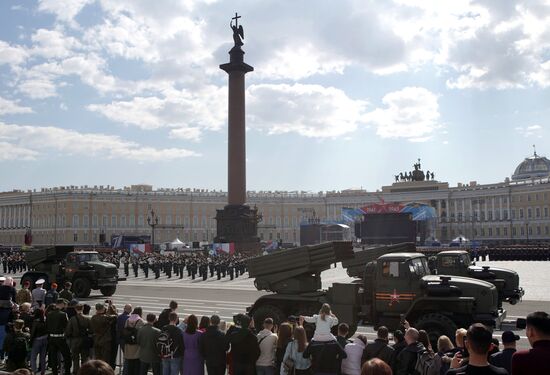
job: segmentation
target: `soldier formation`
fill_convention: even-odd
[[[186,277],[192,280],[201,279],[205,281],[210,278],[215,278],[218,280],[229,277],[230,281],[243,275],[246,271],[246,258],[239,254],[233,255],[223,254],[219,254],[211,256],[202,254],[187,254],[165,255],[153,253],[140,254],[136,256],[127,253],[123,254],[113,254],[103,255],[103,260],[115,264],[118,268],[123,267],[124,274],[127,278],[131,274],[137,278],[141,269],[146,279],[151,278],[158,279],[164,274],[168,279],[175,278],[182,279]]]
[[[27,270],[27,265],[24,256],[20,253],[13,253],[11,254],[5,253],[1,255],[1,261],[3,270],[3,274],[22,272]]]

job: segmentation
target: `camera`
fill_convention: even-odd
[[[108,304],[112,304],[112,300],[108,299],[104,301],[106,302],[104,303]]]
[[[526,319],[524,318],[518,318],[516,321],[516,327],[519,329],[525,329],[526,327]]]

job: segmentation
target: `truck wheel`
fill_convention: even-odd
[[[253,312],[253,317],[256,330],[261,331],[264,320],[269,317],[273,319],[275,324],[279,325],[286,320],[286,316],[280,308],[276,306],[267,304],[261,306]]]
[[[429,339],[431,344],[432,344],[432,348],[437,348],[437,342],[440,336],[444,335],[448,336],[451,340],[454,340],[455,335],[457,328],[456,324],[452,320],[445,316],[440,314],[435,313],[432,313],[421,316],[416,322],[415,327],[419,330],[425,330],[428,334]]]
[[[105,286],[100,288],[101,293],[105,296],[108,297],[112,296],[115,292],[116,290],[116,286]]]
[[[74,281],[72,288],[77,298],[88,298],[91,292],[91,286],[89,280],[88,280],[84,278],[79,278]]]

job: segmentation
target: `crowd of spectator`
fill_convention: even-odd
[[[550,316],[544,312],[530,313],[526,319],[526,336],[531,346],[530,350],[516,351],[516,343],[521,338],[511,331],[504,331],[496,341],[490,328],[480,324],[458,329],[454,337],[440,336],[432,348],[433,337],[428,332],[412,327],[405,321],[401,330],[391,332],[384,326],[378,327],[374,341],[361,333],[350,340],[348,325],[337,318],[326,303],[314,316],[292,316],[283,322],[275,322],[269,315],[256,327],[253,320],[245,314],[236,314],[231,322],[222,321],[217,315],[199,317],[192,314],[180,319],[182,312],[174,300],[157,316],[127,303],[120,312],[110,300],[91,306],[79,303],[72,296],[68,282],[60,292],[54,284],[48,291],[43,289],[44,280],[38,280],[32,292],[26,284],[17,291],[11,277],[0,279],[0,360],[8,373],[19,374],[29,373],[44,375],[49,367],[53,375],[112,374],[118,363],[122,375],[202,375],[379,375],[510,374],[517,375],[550,374]]]

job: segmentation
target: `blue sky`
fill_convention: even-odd
[[[98,0],[0,1],[0,191],[66,185],[124,185],[147,183],[159,187],[226,189],[226,144],[227,76],[217,65],[226,62],[232,42],[229,20],[238,10],[245,32],[245,60],[256,69],[247,76],[247,174],[249,190],[337,190],[362,187],[372,191],[392,182],[394,174],[411,169],[417,158],[442,181],[491,183],[505,180],[536,143],[538,154],[550,155],[547,144],[550,113],[550,1],[460,1],[456,0],[332,1]]]

